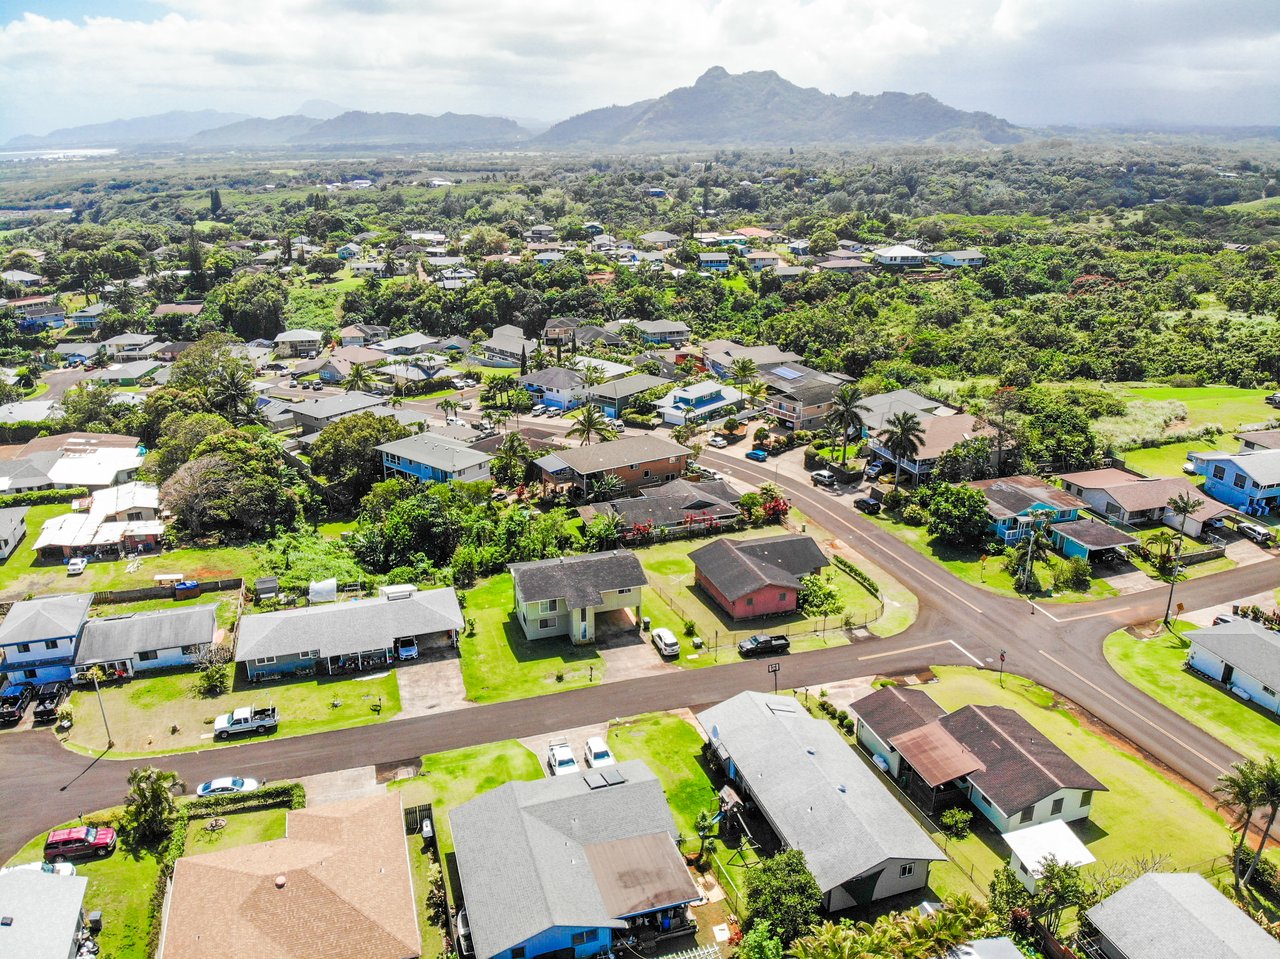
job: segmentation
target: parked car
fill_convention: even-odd
[[[660,654],[664,656],[678,656],[680,652],[680,644],[675,635],[667,628],[660,627],[653,630],[652,637],[653,644]]]
[[[875,479],[883,471],[884,465],[881,461],[874,461],[867,464],[864,470],[864,476],[868,479]]]
[[[6,689],[0,697],[0,722],[17,722],[21,720],[33,696],[33,686],[29,683],[18,683]]]
[[[88,559],[85,557],[74,557],[67,563],[67,574],[71,576],[82,574],[88,565]]]
[[[860,497],[854,500],[855,507],[861,511],[870,515],[877,515],[881,510],[881,504],[878,502],[868,497]]]
[[[542,404],[537,404],[532,407],[530,412],[533,417],[541,417],[550,411],[546,405]]]
[[[214,721],[214,734],[217,739],[224,740],[232,735],[250,732],[261,734],[276,730],[278,723],[278,715],[276,706],[262,707],[239,707],[228,713],[217,716]]]
[[[265,784],[255,779],[240,777],[223,777],[202,783],[197,787],[196,794],[201,797],[226,795],[253,792]]]
[[[33,715],[36,722],[51,722],[55,720],[59,709],[69,694],[69,687],[67,683],[59,682],[42,684],[36,691],[34,697],[36,704]]]
[[[768,454],[765,450],[757,449],[752,449],[745,454],[748,459],[758,462],[766,462],[768,458]]]
[[[720,449],[726,448],[728,444],[727,440],[723,437],[718,435],[714,435],[707,440],[707,444],[713,448]]]
[[[466,425],[465,421],[456,416],[448,416],[446,419],[446,424],[450,426],[461,427]]]
[[[319,381],[315,381],[311,387],[312,391],[320,391],[324,389],[324,384]]]
[[[44,857],[46,861],[57,863],[74,858],[96,857],[101,858],[111,854],[115,850],[117,842],[116,831],[110,827],[79,826],[70,828],[54,830],[48,834],[44,848]]]
[[[461,409],[466,410],[471,410],[473,407],[473,402],[470,400],[462,400],[459,405]]]
[[[401,661],[409,661],[416,660],[419,654],[418,646],[415,637],[402,637],[395,640],[396,654],[397,659]]]
[[[828,470],[823,469],[815,471],[811,475],[811,480],[814,485],[818,485],[830,487],[836,486],[838,481],[834,473]]]
[[[1183,463],[1181,467],[1182,472],[1187,475],[1197,475],[1197,470],[1195,464],[1189,460]]]
[[[0,874],[16,871],[34,871],[63,876],[76,876],[76,866],[66,862],[51,863],[37,862],[31,862],[11,867],[0,868]]]
[[[468,956],[473,954],[470,928],[466,909],[462,908],[457,912],[456,919],[458,942],[461,955]]]
[[[1243,536],[1262,546],[1270,546],[1273,536],[1272,532],[1266,527],[1259,524],[1251,523],[1239,523],[1236,527],[1237,531]]]
[[[738,645],[738,653],[744,657],[750,657],[775,653],[783,653],[789,650],[789,639],[783,634],[755,634],[741,641]]]
[[[547,764],[552,776],[568,775],[579,772],[579,766],[567,739],[561,738],[549,741]]]
[[[599,737],[589,737],[586,744],[585,757],[588,766],[592,768],[615,765],[616,761],[604,740]]]
[[[1280,392],[1269,394],[1265,399],[1266,403],[1274,407],[1280,408]]]

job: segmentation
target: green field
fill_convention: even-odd
[[[700,811],[717,811],[718,801],[702,757],[703,740],[698,730],[688,721],[670,713],[652,713],[609,724],[608,743],[618,761],[643,760],[660,780],[680,835],[690,837],[696,836],[695,823]]]
[[[1203,484],[1204,476],[1189,476],[1182,471],[1182,466],[1187,460],[1187,454],[1191,452],[1217,451],[1236,452],[1240,445],[1229,432],[1210,439],[1204,439],[1152,447],[1131,449],[1121,453],[1125,467],[1148,476],[1171,477],[1186,477],[1189,481],[1198,485]]]
[[[1176,425],[1174,429],[1196,429],[1211,425],[1219,425],[1230,432],[1246,424],[1265,423],[1275,418],[1277,412],[1263,401],[1271,391],[1263,389],[1243,389],[1226,386],[1215,386],[1180,388],[1168,386],[1145,385],[1126,387],[1119,392],[1123,398],[1152,402],[1173,401],[1184,404],[1188,412],[1185,422]]]

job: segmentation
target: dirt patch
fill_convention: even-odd
[[[383,784],[404,779],[410,779],[420,774],[422,765],[420,756],[395,762],[378,764],[374,768],[376,783]]]

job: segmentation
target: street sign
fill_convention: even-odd
[[[780,670],[780,663],[769,663],[768,666],[768,672],[772,674],[773,673],[778,673]]]

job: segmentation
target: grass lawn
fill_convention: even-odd
[[[191,819],[188,824],[185,852],[187,856],[223,849],[228,849],[284,837],[287,810],[283,807],[229,814],[220,814],[216,817],[225,820],[225,826],[212,832],[207,827],[212,818]],[[195,784],[188,784],[189,789]]]
[[[428,906],[428,893],[432,885],[433,863],[429,850],[421,838],[415,835],[408,835],[406,839],[409,863],[418,913],[418,919],[421,936],[421,956],[425,959],[433,959],[443,954],[443,937],[441,929],[432,923],[431,912]]]
[[[1188,476],[1180,469],[1186,461],[1188,452],[1220,451],[1235,452],[1240,445],[1229,432],[1211,440],[1200,440],[1127,450],[1120,454],[1126,467],[1149,476],[1172,477],[1185,477],[1191,482],[1201,485],[1205,479],[1201,476]]]
[[[1126,388],[1120,392],[1125,399],[1158,402],[1171,400],[1184,404],[1188,410],[1186,420],[1175,425],[1174,429],[1196,429],[1211,425],[1219,425],[1229,432],[1242,425],[1267,422],[1275,418],[1277,412],[1265,403],[1264,399],[1271,391],[1263,389],[1244,389],[1226,386],[1214,386],[1183,388],[1156,385],[1146,386],[1137,385]]]
[[[1075,711],[1058,703],[1053,693],[1021,677],[1005,673],[1003,689],[994,673],[965,667],[935,667],[939,681],[922,688],[948,712],[968,704],[1001,705],[1015,710],[1109,788],[1095,796],[1090,821],[1073,827],[1099,862],[1087,869],[1100,871],[1153,852],[1169,856],[1169,870],[1205,871],[1212,867],[1212,861],[1228,851],[1229,841],[1224,820],[1206,806],[1201,797],[1170,781],[1141,759],[1115,745],[1083,723]],[[951,843],[948,852],[965,873],[972,869],[975,881],[984,890],[999,860],[1007,858],[1007,846],[990,831],[982,829],[960,843]]]
[[[316,531],[323,537],[329,539],[339,539],[342,533],[354,531],[357,524],[354,519],[349,521],[321,523],[316,527]]]
[[[1136,638],[1125,629],[1110,634],[1105,643],[1104,651],[1109,663],[1125,680],[1242,754],[1257,759],[1280,755],[1280,724],[1268,713],[1231,695],[1183,668],[1189,645],[1179,634],[1166,632],[1146,640]],[[1178,627],[1196,628],[1188,624],[1178,623]]]
[[[98,604],[90,608],[90,616],[96,618],[121,616],[134,613],[176,609],[202,605],[217,604],[216,618],[219,628],[230,629],[234,623],[236,613],[238,606],[238,596],[235,591],[208,592],[190,599],[178,600],[167,598],[140,601],[131,603]]]
[[[581,687],[602,681],[605,667],[603,659],[593,647],[574,647],[565,636],[531,642],[526,639],[513,611],[513,583],[509,572],[493,577],[465,593],[467,603],[464,614],[475,621],[475,635],[465,636],[460,640],[461,666],[468,699],[482,703],[524,698]]]
[[[293,736],[384,721],[400,712],[399,688],[393,672],[369,674],[365,679],[315,678],[276,683],[250,684],[238,678],[232,691],[210,700],[194,692],[195,672],[179,672],[102,687],[102,699],[116,746],[111,755],[117,758],[185,751],[214,746],[211,718],[240,706],[275,704],[280,711],[280,726],[276,736]],[[96,754],[105,748],[107,739],[96,697],[91,689],[74,691],[70,701],[77,718],[64,745],[79,751]],[[374,711],[380,701],[381,712]]]
[[[706,810],[714,813],[718,806],[717,795],[702,759],[703,740],[699,732],[685,719],[669,713],[653,713],[634,717],[609,726],[608,743],[618,761],[643,760],[660,780],[680,834],[691,838],[696,836],[695,823],[699,812]]]

